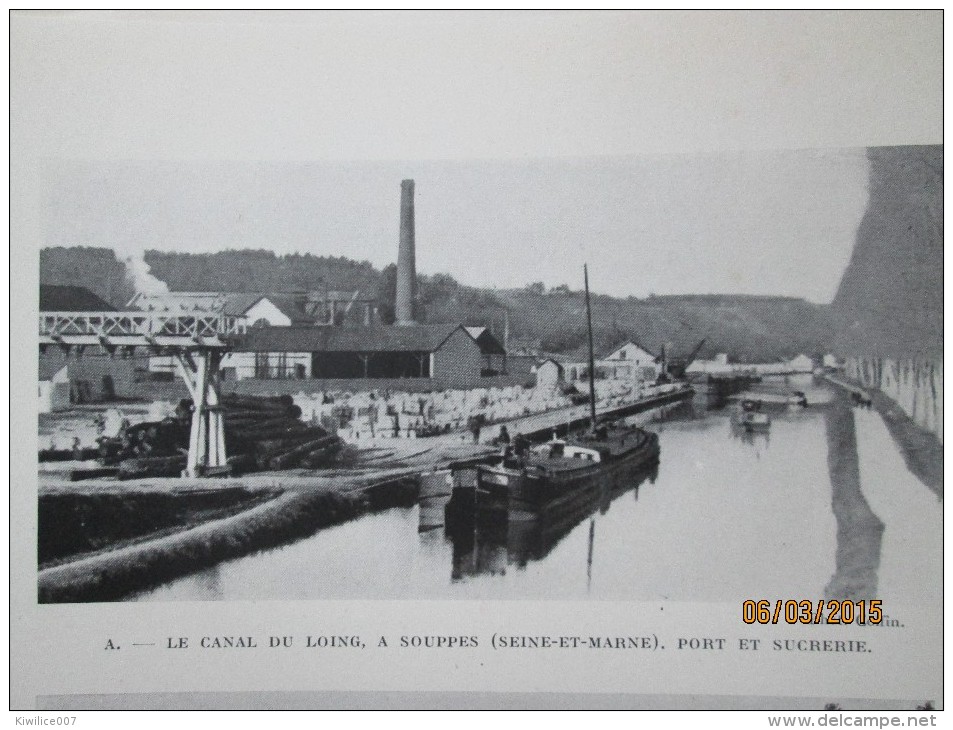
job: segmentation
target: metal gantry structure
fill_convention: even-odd
[[[209,470],[226,464],[224,426],[220,404],[220,363],[233,338],[245,333],[246,323],[243,317],[209,313],[136,312],[42,312],[39,317],[39,345],[41,353],[54,346],[80,355],[87,347],[99,347],[112,357],[118,355],[131,357],[138,348],[146,348],[151,355],[174,355],[181,376],[192,398],[193,406],[188,457],[184,476],[202,476]]]

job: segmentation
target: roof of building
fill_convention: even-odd
[[[60,371],[68,366],[62,359],[56,359],[40,356],[38,366],[38,380],[42,382],[45,381],[52,381]]]
[[[560,371],[564,371],[564,365],[553,357],[545,357],[537,362],[537,367],[540,367],[546,363],[551,362],[555,364]]]
[[[597,359],[607,359],[609,355],[610,355],[622,348],[631,345],[635,346],[656,358],[657,354],[652,352],[650,349],[634,339],[630,338],[613,346],[612,348],[597,356]]]
[[[52,285],[45,285],[41,284],[39,288],[39,312],[84,312],[117,311],[115,307],[86,288],[78,286]]]
[[[309,314],[304,310],[301,298],[290,294],[233,293],[223,295],[225,299],[223,313],[229,315],[242,316],[262,300],[266,300],[272,304],[293,323],[310,324],[315,321],[315,317]]]
[[[223,315],[241,316],[263,299],[267,298],[278,306],[271,298],[259,293],[228,293],[220,295],[220,300]]]
[[[483,354],[505,355],[506,351],[504,347],[491,331],[486,327],[466,327],[464,328],[473,339],[476,340]]]
[[[338,326],[312,326],[262,327],[249,330],[235,349],[246,352],[435,352],[458,329],[466,331],[461,325],[438,324],[433,325],[381,326],[352,327]]]
[[[148,309],[216,312],[231,316],[243,316],[253,307],[263,300],[269,301],[293,323],[310,324],[316,320],[303,309],[302,297],[292,294],[273,294],[257,292],[169,292],[161,294],[137,295],[130,301],[130,305]]]
[[[536,361],[540,364],[546,360],[551,360],[560,364],[573,364],[580,361],[572,356],[560,353],[550,353],[545,352],[537,354]]]

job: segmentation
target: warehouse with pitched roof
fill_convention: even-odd
[[[307,378],[332,380],[343,379],[428,379],[437,387],[471,387],[482,375],[486,357],[476,339],[461,325],[444,324],[426,325],[414,324],[397,327],[376,326],[366,327],[264,327],[250,329],[234,349],[224,366],[235,368],[231,375],[237,379],[253,378]]]

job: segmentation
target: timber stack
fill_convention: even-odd
[[[322,428],[302,421],[300,408],[294,405],[290,396],[262,397],[224,395],[220,407],[223,412],[227,458],[227,467],[220,472],[231,475],[264,470],[282,470],[294,468],[322,469],[333,464],[342,448],[342,441]],[[175,416],[156,422],[147,422],[126,426],[116,438],[99,438],[99,461],[105,466],[118,466],[117,477],[123,479],[180,475],[185,467],[189,444],[192,402],[187,399],[179,403]]]

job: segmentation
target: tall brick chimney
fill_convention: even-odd
[[[400,325],[415,324],[416,279],[415,258],[414,186],[414,180],[408,179],[401,182],[400,233],[396,281],[395,316],[395,324]]]

